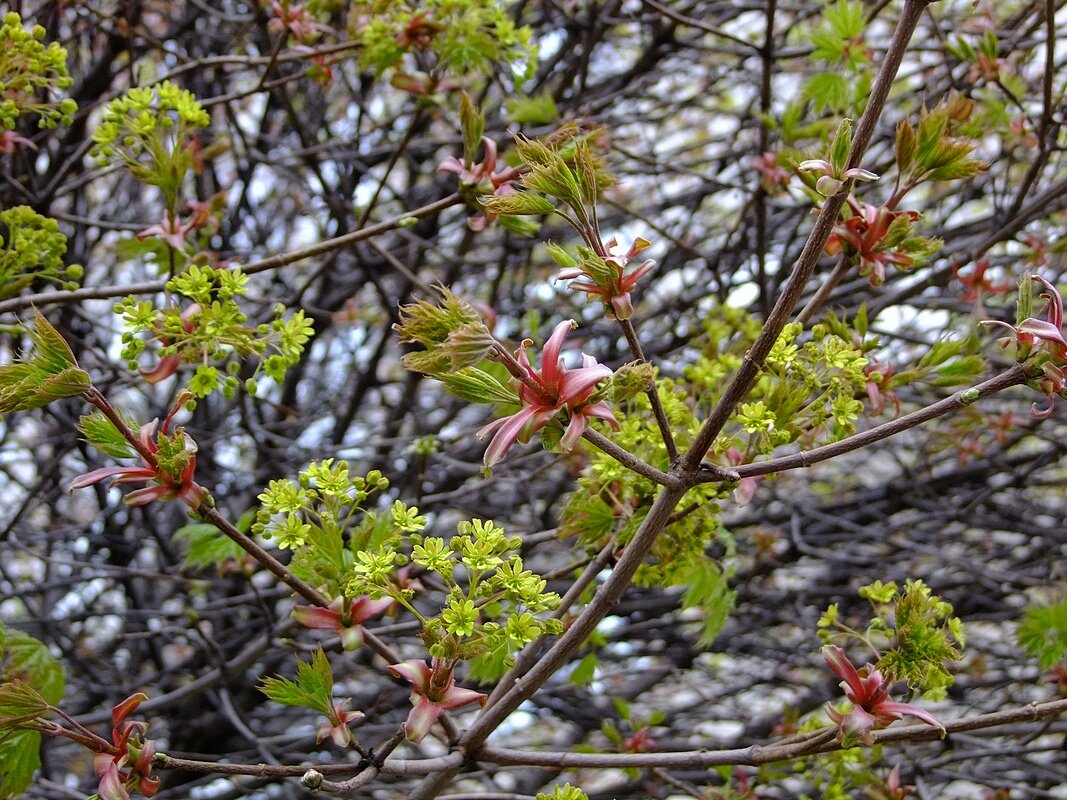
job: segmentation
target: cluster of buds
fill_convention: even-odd
[[[1018,317],[1022,319],[1014,326],[999,320],[984,320],[981,324],[991,327],[1001,327],[1010,332],[999,341],[1004,348],[1014,347],[1016,360],[1020,363],[1026,363],[1032,368],[1028,385],[1046,394],[1048,406],[1040,410],[1035,402],[1031,414],[1038,419],[1046,418],[1053,412],[1056,396],[1067,397],[1067,344],[1063,332],[1063,299],[1057,288],[1042,276],[1032,274],[1021,286]],[[1032,281],[1037,281],[1047,289],[1039,296],[1047,301],[1046,319],[1035,318],[1029,314],[1029,296]]]
[[[141,461],[141,466],[119,466],[97,469],[76,478],[69,487],[71,491],[97,484],[110,478],[112,485],[139,483],[152,484],[128,493],[123,500],[127,506],[141,506],[156,500],[180,499],[195,510],[209,498],[208,491],[193,480],[195,472],[197,445],[181,426],[171,434],[169,428],[178,410],[193,396],[188,392],[182,392],[161,426],[156,418],[139,429],[135,446]]]
[[[515,354],[515,362],[508,367],[515,371],[513,383],[518,391],[521,409],[514,414],[494,421],[479,431],[479,438],[495,432],[484,458],[486,466],[490,467],[502,458],[516,441],[525,442],[537,431],[548,425],[564,409],[569,416],[569,421],[560,443],[561,450],[568,452],[574,448],[593,418],[605,420],[614,429],[621,427],[605,401],[595,399],[596,385],[612,376],[612,370],[583,353],[581,368],[568,370],[564,365],[561,352],[566,337],[575,326],[570,319],[557,325],[544,347],[541,368],[534,370],[525,351],[533,342],[525,339]]]
[[[880,671],[870,664],[858,670],[848,658],[842,649],[834,645],[827,645],[823,650],[825,661],[833,673],[842,679],[841,686],[853,707],[844,713],[828,704],[825,712],[839,728],[838,739],[843,742],[850,742],[857,739],[865,745],[874,744],[872,732],[902,718],[904,714],[913,716],[929,724],[943,729],[941,723],[926,711],[912,704],[897,702],[890,699],[891,684],[885,679]]]
[[[475,702],[484,705],[487,699],[486,694],[455,686],[454,663],[434,657],[429,665],[423,660],[415,659],[389,666],[389,670],[393,675],[406,681],[412,686],[410,701],[413,706],[404,725],[406,738],[413,743],[421,742],[441,715],[447,711],[458,709]]]
[[[579,248],[579,259],[574,259],[559,246],[551,246],[548,251],[555,261],[563,267],[557,278],[561,280],[571,280],[570,288],[583,292],[590,296],[600,298],[613,316],[621,320],[629,319],[633,313],[631,294],[640,279],[652,270],[656,263],[653,259],[647,259],[631,271],[626,272],[629,262],[651,245],[650,241],[642,237],[637,237],[629,249],[622,255],[615,255],[611,252],[618,246],[614,237],[605,244],[606,255],[602,257],[585,248]]]
[[[459,176],[461,191],[473,198],[484,196],[500,197],[514,194],[516,190],[513,184],[520,177],[521,171],[514,167],[504,167],[498,171],[498,152],[496,142],[486,136],[481,139],[484,150],[483,160],[476,163],[471,159],[460,160],[453,156],[446,157],[437,168],[438,172],[454,173]],[[481,231],[490,223],[496,220],[499,214],[492,212],[484,211],[468,219],[468,226],[475,231]]]

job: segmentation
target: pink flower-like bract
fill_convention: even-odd
[[[985,275],[991,264],[986,256],[975,261],[973,272],[967,275],[963,275],[957,266],[953,266],[953,272],[955,279],[966,289],[960,299],[964,302],[976,302],[980,303],[983,297],[988,294],[1004,294],[1012,288],[1009,284],[996,283],[992,278]]]
[[[151,384],[159,383],[175,374],[180,366],[182,359],[180,355],[176,353],[162,357],[155,367],[149,370],[140,370],[142,377]],[[181,317],[183,328],[186,333],[190,333],[196,328],[192,317],[201,311],[199,304],[192,304],[182,312]],[[164,344],[170,344],[169,339],[161,337],[160,341]]]
[[[824,658],[831,671],[842,679],[841,686],[853,707],[848,713],[841,713],[828,703],[826,713],[839,728],[838,740],[858,739],[865,744],[873,744],[872,730],[884,727],[908,714],[936,727],[944,728],[937,719],[916,705],[892,701],[889,696],[892,686],[884,678],[880,671],[870,664],[858,671],[841,648],[828,644],[823,650]]]
[[[134,788],[146,797],[152,797],[160,787],[159,778],[149,777],[156,750],[154,742],[144,740],[143,736],[147,729],[147,723],[140,721],[126,721],[128,716],[148,697],[142,693],[136,693],[113,708],[112,717],[113,723],[111,747],[97,751],[94,757],[94,771],[100,778],[98,792],[101,800],[129,800],[129,788]]]
[[[347,710],[351,700],[347,698],[335,703],[331,703],[327,716],[328,720],[321,723],[317,731],[316,743],[320,743],[329,737],[338,747],[347,747],[352,741],[352,735],[348,726],[364,717],[363,712]]]
[[[147,482],[155,483],[128,493],[123,500],[127,506],[140,506],[156,500],[182,499],[191,509],[197,509],[208,495],[207,490],[192,480],[195,470],[197,445],[183,429],[178,428],[172,438],[181,437],[186,459],[181,471],[175,474],[164,469],[157,463],[152,463],[141,456],[142,466],[119,466],[97,469],[76,478],[70,485],[70,491],[94,485],[106,479],[112,479],[112,485]],[[140,444],[152,456],[152,462],[160,451],[155,431],[159,428],[159,436],[167,436],[173,418],[184,403],[192,396],[185,391],[178,399],[161,426],[156,418],[142,427],[139,434]]]
[[[469,187],[477,189],[480,195],[506,196],[515,192],[513,184],[521,174],[518,168],[508,167],[497,172],[498,152],[496,142],[487,137],[482,137],[484,156],[482,161],[471,164],[452,156],[445,158],[437,168],[437,172],[449,172],[458,175],[462,187]],[[468,226],[475,231],[481,231],[500,215],[482,213],[468,219]]]
[[[859,204],[849,199],[852,216],[835,226],[825,245],[826,254],[834,255],[844,250],[846,254],[858,259],[860,276],[868,276],[871,284],[877,286],[883,284],[886,277],[886,264],[892,264],[905,271],[914,267],[914,259],[898,246],[886,247],[885,240],[892,224],[898,217],[907,216],[914,220],[920,216],[915,211],[894,211],[884,206],[877,207],[867,203]]]
[[[653,269],[656,263],[653,259],[647,259],[629,273],[625,272],[628,262],[651,244],[646,238],[638,237],[623,256],[607,255],[603,260],[612,271],[605,277],[594,276],[580,267],[564,268],[556,277],[561,280],[571,280],[570,288],[584,292],[591,296],[598,296],[609,307],[616,318],[622,320],[629,319],[633,313],[631,294],[640,279]],[[614,238],[605,243],[608,253],[618,245]]]
[[[999,320],[985,320],[980,323],[990,327],[1001,327],[1010,331],[1009,335],[1000,340],[1004,348],[1014,343],[1018,350],[1018,361],[1024,361],[1035,355],[1047,357],[1040,360],[1041,374],[1036,380],[1037,387],[1044,392],[1048,400],[1048,407],[1040,410],[1035,402],[1031,416],[1041,419],[1048,417],[1053,411],[1056,397],[1063,394],[1067,386],[1067,344],[1063,332],[1063,299],[1057,288],[1042,276],[1032,274],[1031,279],[1040,282],[1047,290],[1039,296],[1047,301],[1046,320],[1031,317],[1014,326]]]
[[[395,603],[391,598],[383,598],[376,600],[362,596],[350,602],[347,619],[343,612],[343,598],[337,598],[326,608],[296,605],[292,613],[297,622],[311,629],[333,630],[339,633],[344,650],[353,650],[362,645],[364,638],[362,623],[382,613]]]
[[[533,433],[546,426],[561,410],[567,410],[570,419],[559,445],[566,453],[573,449],[593,418],[605,420],[615,431],[621,427],[605,401],[590,402],[598,383],[612,376],[612,370],[596,361],[593,357],[583,354],[583,364],[580,368],[568,370],[563,363],[561,352],[566,337],[575,325],[569,319],[558,324],[544,347],[541,370],[533,370],[525,350],[532,342],[526,339],[514,354],[526,378],[525,382],[514,378],[522,407],[517,413],[492,422],[478,432],[479,438],[496,431],[484,456],[485,464],[490,467],[501,459],[516,441],[527,442]]]
[[[740,480],[733,493],[734,498],[739,506],[744,506],[751,502],[759,483],[765,476],[747,476]],[[727,463],[731,466],[738,466],[747,462],[745,454],[735,447],[729,447],[725,454]]]
[[[454,710],[475,702],[485,705],[487,695],[468,689],[455,686],[454,667],[435,657],[429,665],[423,660],[415,659],[389,666],[389,670],[397,677],[408,681],[412,687],[410,700],[413,705],[404,726],[406,738],[415,743],[422,741],[440,716],[446,711]]]
[[[10,156],[15,153],[18,146],[28,147],[33,150],[39,149],[32,141],[10,130],[2,130],[0,133],[0,152]]]

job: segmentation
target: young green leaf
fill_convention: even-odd
[[[551,213],[555,210],[553,204],[543,196],[530,192],[517,192],[509,195],[487,196],[479,197],[479,202],[488,212],[496,214],[529,215],[539,215]]]
[[[21,357],[11,364],[0,367],[0,413],[4,413],[41,407],[57,399],[79,395],[90,389],[89,375],[78,367],[72,351],[63,338],[41,313],[34,309],[34,328],[27,331],[34,346],[30,353]]]
[[[901,175],[907,174],[914,164],[917,142],[914,128],[909,121],[905,119],[898,124],[895,142],[895,158],[898,169]]]
[[[211,524],[202,523],[183,526],[174,532],[173,538],[187,546],[182,565],[184,569],[194,570],[221,566],[229,562],[239,560],[244,553],[241,547]]]
[[[1041,668],[1047,670],[1067,660],[1067,598],[1059,603],[1047,605],[1034,605],[1027,609],[1017,631],[1017,640],[1024,649],[1037,659]]]
[[[329,662],[323,651],[320,647],[314,654],[311,662],[297,661],[297,675],[295,681],[287,678],[268,677],[263,679],[260,689],[273,701],[285,705],[306,707],[323,714],[329,714],[332,704],[333,677]]]
[[[831,145],[830,160],[836,175],[841,175],[846,169],[852,141],[852,134],[851,119],[845,117],[839,125]]]
[[[25,633],[0,625],[0,664],[3,670],[0,687],[0,800],[21,795],[29,785],[40,764],[40,734],[35,731],[12,730],[13,726],[40,717],[49,705],[56,705],[62,700],[65,686],[65,672],[62,664],[54,658],[44,644]]]
[[[111,420],[99,411],[95,411],[81,417],[78,423],[78,429],[84,436],[87,442],[99,451],[116,458],[127,458],[135,455],[132,447],[129,442],[119,431]],[[136,435],[139,431],[139,425],[133,418],[120,411],[119,414],[126,426]]]
[[[464,159],[467,164],[474,163],[483,134],[485,121],[483,112],[475,107],[468,93],[464,91],[461,95],[460,117],[464,147]]]

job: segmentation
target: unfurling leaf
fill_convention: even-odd
[[[840,123],[831,146],[830,155],[830,161],[836,174],[842,174],[847,166],[852,139],[851,119],[845,118]]]
[[[464,91],[461,95],[460,117],[464,146],[464,159],[467,164],[474,163],[483,134],[485,121],[483,112],[476,108],[468,93]]]
[[[436,375],[448,392],[468,402],[519,404],[516,393],[489,373],[472,366],[450,374]]]
[[[78,428],[85,437],[86,441],[96,449],[115,458],[121,458],[134,457],[135,454],[129,442],[112,422],[98,410],[80,418]],[[120,412],[120,416],[127,427],[136,435],[139,430],[139,425],[134,419]]]
[[[901,174],[905,174],[913,167],[917,142],[914,128],[908,120],[902,120],[898,126],[896,134],[895,156],[898,169]]]
[[[79,368],[69,345],[40,312],[34,311],[34,328],[28,332],[34,347],[28,355],[24,355],[11,364],[0,367],[0,413],[32,409],[46,405],[57,399],[79,395],[91,388],[88,374]]]
[[[1032,606],[1027,609],[1017,631],[1018,642],[1027,652],[1036,657],[1042,669],[1050,669],[1058,664],[1067,660],[1067,599],[1056,604]]]
[[[306,707],[327,715],[332,705],[333,678],[328,659],[320,647],[314,654],[311,662],[297,661],[297,675],[295,681],[285,678],[265,678],[260,687],[261,691],[275,702],[285,705]]]
[[[540,195],[530,192],[520,192],[508,195],[480,197],[479,201],[488,212],[496,214],[531,215],[547,214],[554,211],[554,207],[550,201]]]

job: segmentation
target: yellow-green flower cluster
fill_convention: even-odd
[[[16,295],[35,280],[40,279],[54,282],[64,288],[74,289],[84,272],[80,265],[66,265],[67,238],[60,230],[56,220],[42,216],[27,206],[17,206],[0,212],[0,300]]]
[[[54,128],[60,123],[69,125],[77,108],[76,102],[68,97],[60,101],[40,100],[71,86],[72,81],[66,65],[67,51],[56,42],[44,44],[45,29],[37,24],[26,31],[19,13],[10,12],[4,15],[0,30],[0,131],[13,130],[20,116],[26,114],[38,114],[40,128]]]
[[[121,163],[139,181],[159,188],[163,193],[168,213],[175,214],[182,184],[196,157],[191,144],[194,131],[210,126],[210,117],[192,93],[168,81],[154,86],[133,88],[124,96],[111,101],[105,108],[103,119],[93,134],[94,147],[90,153],[102,164]]]

